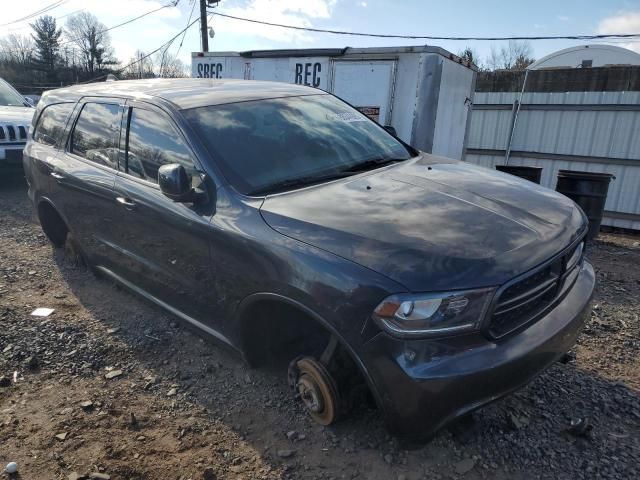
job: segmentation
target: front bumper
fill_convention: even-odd
[[[381,333],[366,344],[361,357],[375,386],[390,430],[396,433],[421,438],[428,437],[453,419],[489,403],[521,387],[543,371],[573,346],[591,311],[591,300],[595,284],[595,275],[591,265],[584,261],[574,285],[561,302],[545,316],[520,333],[493,342],[478,334],[441,339],[403,340]]]
[[[17,170],[22,168],[23,152],[25,145],[21,144],[4,145],[0,142],[0,169],[6,169]]]

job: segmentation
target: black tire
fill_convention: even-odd
[[[64,264],[72,268],[87,269],[89,266],[82,248],[76,238],[71,232],[67,232],[64,248]]]

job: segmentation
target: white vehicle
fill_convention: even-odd
[[[17,91],[8,83],[0,78],[0,170],[11,169],[22,169],[22,152],[27,141],[29,130],[35,110],[31,102]]]
[[[476,68],[442,48],[429,46],[406,47],[309,49],[233,52],[192,52],[192,78],[227,78],[276,81],[311,86],[333,93],[385,127],[393,127],[393,132],[402,140],[423,151],[460,160],[463,152],[468,113],[475,88]]]

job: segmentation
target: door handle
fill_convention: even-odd
[[[50,175],[55,178],[59,180],[64,179],[64,175],[61,174],[54,171],[49,173],[51,174]]]
[[[120,204],[127,208],[131,208],[135,206],[135,202],[129,198],[118,196],[120,197],[116,197],[116,201]]]

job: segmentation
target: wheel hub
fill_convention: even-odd
[[[311,416],[316,422],[322,425],[328,425],[334,422],[337,416],[338,410],[338,396],[337,389],[333,380],[323,364],[311,357],[304,357],[296,361],[292,362],[289,373],[289,379],[294,389],[300,397]]]
[[[320,413],[324,407],[324,403],[322,397],[322,393],[319,389],[318,385],[306,374],[301,376],[297,384],[298,392],[308,410],[314,413]]]

